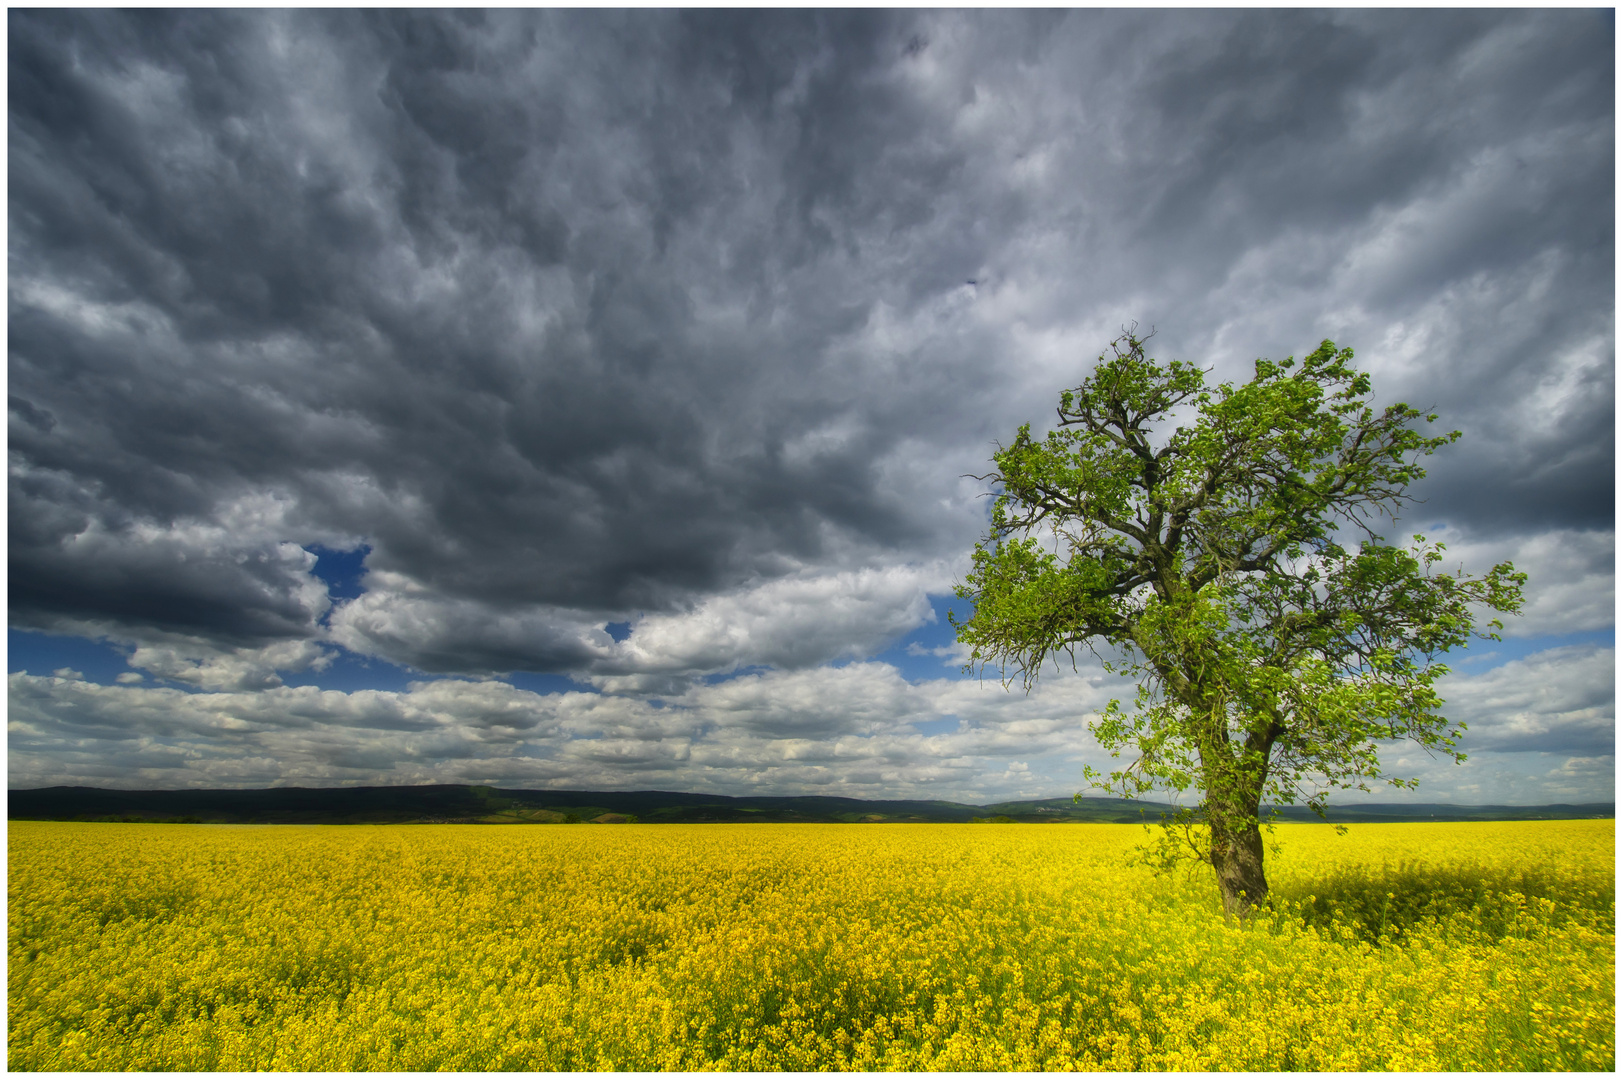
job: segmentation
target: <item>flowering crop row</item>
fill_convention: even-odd
[[[1280,826],[1270,866],[1276,909],[1244,926],[1224,922],[1210,874],[1156,876],[1127,859],[1143,833],[1135,826],[791,825],[249,827],[11,822],[9,840],[9,1068],[57,1070],[1078,1069],[1161,1070],[1611,1070],[1615,1059],[1613,822],[1433,825]]]

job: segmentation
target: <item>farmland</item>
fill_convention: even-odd
[[[1280,825],[1270,865],[1277,909],[1245,926],[1224,922],[1210,873],[1156,875],[1127,861],[1143,830],[1125,825],[902,825],[212,826],[11,822],[9,838],[9,1068],[44,1070],[1072,1069],[1297,1070],[1612,1069],[1615,1060],[1613,821],[1354,825],[1345,837],[1322,825]]]

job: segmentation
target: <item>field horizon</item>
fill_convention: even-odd
[[[292,824],[541,824],[609,817],[632,818],[645,823],[693,824],[730,822],[821,823],[950,823],[1002,818],[1018,823],[1151,823],[1173,808],[1167,803],[1106,797],[1056,797],[974,804],[946,800],[866,799],[836,796],[730,796],[711,793],[652,790],[620,791],[501,788],[484,785],[373,785],[325,788],[287,787],[252,789],[115,789],[65,785],[7,791],[7,817],[11,820],[111,820],[165,822]],[[1325,820],[1331,823],[1568,820],[1614,818],[1615,803],[1544,804],[1528,806],[1374,802],[1329,806]],[[1311,822],[1321,820],[1305,806],[1278,807],[1279,821]]]

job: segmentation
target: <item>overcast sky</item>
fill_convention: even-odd
[[[987,519],[980,481],[995,445],[1030,420],[1040,431],[1123,325],[1154,326],[1153,353],[1243,380],[1255,358],[1305,354],[1327,337],[1354,349],[1379,398],[1433,409],[1464,437],[1431,459],[1420,504],[1391,533],[1427,532],[1477,572],[1508,557],[1529,574],[1527,614],[1456,662],[1443,692],[1468,730],[1464,768],[1395,747],[1386,759],[1430,801],[1517,803],[1612,800],[1614,779],[1614,32],[1611,11],[554,12],[97,12],[9,11],[9,784],[135,787],[453,783],[989,800],[1076,792],[1084,764],[1108,766],[1085,724],[1123,686],[1095,668],[1049,673],[1031,695],[963,675],[945,613]]]

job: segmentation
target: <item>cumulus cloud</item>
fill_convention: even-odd
[[[428,671],[488,674],[516,670],[566,670],[579,667],[601,655],[609,639],[600,628],[583,622],[579,613],[541,607],[515,610],[494,609],[477,601],[430,593],[403,575],[376,570],[368,576],[368,592],[339,606],[330,619],[330,639],[357,653],[381,657],[402,665]]]
[[[326,691],[306,686],[204,693],[131,685],[103,686],[68,677],[10,676],[10,778],[14,786],[118,781],[166,787],[372,781],[497,783],[515,786],[587,786],[838,793],[863,797],[926,795],[972,799],[1037,795],[1074,786],[1080,757],[1096,750],[1084,724],[1106,699],[1095,678],[1072,677],[1027,698],[992,684],[947,680],[911,684],[888,665],[869,663],[749,675],[716,684],[693,684],[680,700],[660,702],[593,693],[532,694],[500,681],[446,679],[414,684],[406,691]],[[957,730],[925,736],[916,725],[939,718],[945,709],[957,710]],[[1032,766],[1011,772],[1004,758],[1017,754]]]
[[[714,673],[757,664],[794,670],[830,661],[872,655],[893,640],[935,618],[927,594],[948,591],[952,579],[942,564],[925,567],[901,566],[826,574],[804,573],[707,599],[688,612],[650,615],[631,625],[630,635],[592,665],[592,682],[609,689],[633,689],[652,677]]]
[[[161,687],[96,685],[69,673],[10,676],[10,781],[19,788],[59,783],[161,786],[456,782],[515,786],[838,794],[860,797],[935,797],[977,802],[1068,793],[1078,787],[1083,766],[1117,767],[1087,731],[1111,698],[1131,698],[1132,686],[1095,668],[1057,672],[1026,694],[977,680],[943,679],[909,682],[888,664],[870,663],[751,674],[713,684],[692,684],[680,699],[661,701],[585,692],[536,694],[497,680],[444,679],[414,684],[405,691],[331,691],[309,686],[199,693]],[[1612,752],[1611,650],[1571,647],[1546,651],[1474,679],[1454,676],[1442,686],[1453,716],[1468,723],[1469,768],[1460,769],[1403,745],[1384,754],[1394,775],[1421,777],[1420,792],[1379,791],[1372,798],[1467,802],[1593,800]]]
[[[1469,724],[1469,747],[1498,752],[1536,752],[1594,757],[1612,755],[1615,747],[1615,650],[1593,646],[1569,646],[1536,653],[1477,675],[1455,674],[1439,682],[1439,690],[1449,705],[1449,715]]]
[[[1529,578],[1524,586],[1524,608],[1520,615],[1505,619],[1505,636],[1514,638],[1564,634],[1612,627],[1615,615],[1614,582],[1615,533],[1610,529],[1602,531],[1553,530],[1530,536],[1461,541],[1459,529],[1434,530],[1429,536],[1447,543],[1444,561],[1437,565],[1440,570],[1456,572],[1461,568],[1479,573],[1502,561],[1510,561]]]
[[[758,674],[729,680],[718,685],[693,688],[682,702],[693,706],[699,718],[717,728],[736,728],[778,738],[814,737],[821,740],[848,734],[868,736],[891,731],[926,716],[927,701],[889,665],[868,663],[832,669]]]
[[[249,690],[269,688],[283,684],[278,671],[319,670],[329,664],[332,655],[311,642],[282,642],[262,649],[240,649],[223,652],[205,642],[140,644],[130,654],[128,662],[158,678],[177,681],[208,690]]]

